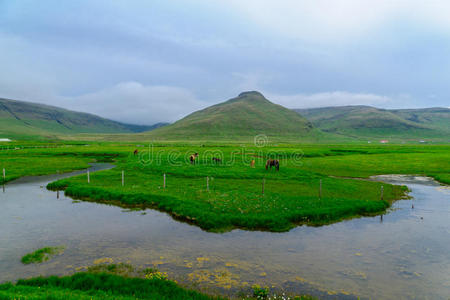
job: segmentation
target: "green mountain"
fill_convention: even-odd
[[[172,124],[155,130],[149,133],[150,137],[158,139],[193,139],[197,140],[228,139],[232,140],[239,139],[248,139],[260,134],[275,138],[290,138],[313,137],[317,132],[312,126],[310,122],[295,112],[282,106],[273,103],[268,100],[260,93],[255,91],[241,93],[238,97],[216,105],[195,112]]]
[[[450,109],[446,108],[405,109],[387,110],[368,106],[343,106],[341,107],[328,107],[308,109],[295,109],[295,111],[310,120],[315,126],[323,131],[349,137],[357,138],[404,139],[432,139],[448,140],[450,135]]]
[[[102,118],[92,114],[76,112],[64,109],[46,105],[0,98],[0,138],[54,138],[61,135],[84,133],[130,133],[146,131],[165,125],[160,123],[153,126],[143,126],[126,124]]]

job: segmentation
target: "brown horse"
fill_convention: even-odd
[[[196,158],[200,155],[198,153],[194,153],[194,154],[190,156],[190,160],[191,164],[195,164],[195,162]]]
[[[138,149],[135,149],[133,153],[135,156],[138,154]]]
[[[274,167],[275,167],[278,172],[279,170],[279,161],[274,159],[268,159],[265,166],[266,170],[268,170],[269,165],[271,170],[273,166]]]

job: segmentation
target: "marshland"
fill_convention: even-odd
[[[450,74],[448,1],[356,0],[257,0],[235,1],[178,0],[164,1],[45,0],[41,1],[0,1],[0,300],[127,299],[307,300],[326,299],[449,299],[450,291]]]
[[[309,295],[320,298],[392,297],[408,295],[405,288],[416,294],[442,296],[448,292],[444,277],[437,278],[432,270],[438,265],[443,276],[450,261],[447,254],[448,190],[444,184],[449,172],[445,168],[450,151],[445,145],[426,146],[408,145],[399,146],[321,145],[278,144],[261,147],[250,145],[193,143],[187,144],[161,143],[144,146],[119,143],[56,144],[51,148],[34,148],[18,145],[0,151],[6,175],[5,192],[1,194],[3,245],[0,281],[8,281],[41,275],[71,275],[99,265],[127,264],[141,268],[154,268],[167,274],[167,278],[188,289],[194,289],[208,295],[231,297],[253,297],[253,286],[268,287],[268,294]],[[39,248],[64,245],[65,251],[40,264],[22,265],[21,257]],[[264,167],[268,156],[280,160],[280,171]],[[396,283],[391,289],[382,288],[387,275]],[[408,174],[413,176],[375,177],[383,174]],[[5,293],[21,290],[22,286],[5,288]],[[199,153],[194,165],[189,160],[189,155]],[[211,157],[223,158],[219,165]]]

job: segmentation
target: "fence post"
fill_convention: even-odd
[[[166,186],[166,175],[164,172],[163,177],[163,187],[165,190]]]
[[[381,185],[381,200],[384,200],[384,187],[385,186]]]
[[[264,196],[265,184],[265,178],[263,178],[262,183],[262,196]]]
[[[87,182],[90,183],[90,173],[88,169],[87,172]]]
[[[124,186],[124,170],[122,170],[122,186]]]
[[[207,175],[206,180],[207,190],[209,193],[209,178]]]
[[[5,193],[5,189],[6,175],[5,168],[3,168],[3,180],[2,185],[3,193]]]
[[[319,199],[323,198],[322,197],[322,179],[320,179],[319,188]]]

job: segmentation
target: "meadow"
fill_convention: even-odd
[[[413,174],[431,176],[444,183],[449,183],[450,146],[414,145],[310,145],[288,144],[271,145],[221,144],[199,144],[191,143],[161,143],[150,146],[121,143],[90,143],[86,145],[72,145],[62,144],[54,148],[30,148],[0,151],[1,166],[7,168],[7,180],[26,175],[35,175],[67,171],[86,167],[89,161],[114,161],[116,168],[90,174],[90,184],[85,174],[49,183],[48,189],[65,189],[66,194],[80,199],[142,209],[151,208],[166,212],[177,219],[192,223],[208,231],[222,232],[238,228],[253,230],[286,231],[299,224],[320,225],[335,222],[347,218],[383,213],[393,201],[406,196],[407,191],[405,187],[361,179],[380,174]],[[280,160],[280,171],[266,170],[264,165],[267,158],[275,158]],[[195,164],[190,164],[189,156],[196,152],[200,154]],[[213,163],[212,157],[221,158],[222,163]],[[251,160],[255,160],[255,168],[250,167]],[[138,155],[132,155],[135,148],[139,151]],[[122,170],[124,174],[124,184],[122,187]],[[320,182],[322,182],[322,193],[320,197]],[[166,177],[166,185],[164,188],[164,173]]]

